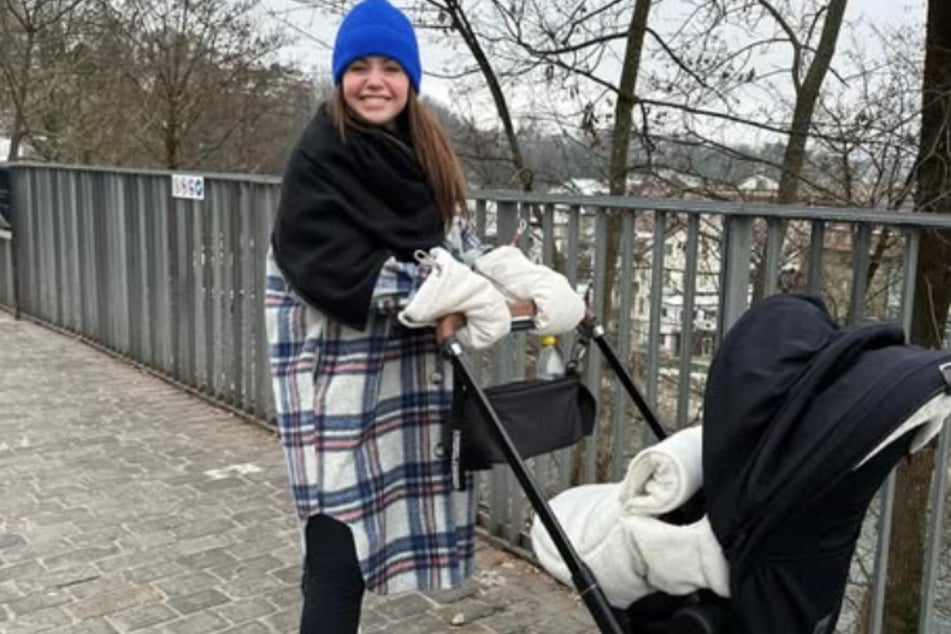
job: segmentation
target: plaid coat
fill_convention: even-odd
[[[475,496],[471,476],[462,491],[454,490],[449,458],[446,419],[451,403],[451,366],[439,357],[432,328],[406,329],[395,316],[426,278],[428,266],[388,260],[383,268],[375,286],[367,330],[352,330],[303,302],[289,286],[269,254],[266,287],[266,319],[277,420],[298,515],[304,521],[315,513],[328,515],[350,526],[367,589],[380,593],[449,588],[460,584],[472,571],[474,548]],[[484,251],[469,227],[460,219],[449,230],[444,247],[468,265]]]

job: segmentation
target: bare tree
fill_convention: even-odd
[[[766,0],[744,0],[738,7],[739,11],[754,21],[765,17],[773,21],[778,32],[769,39],[789,44],[792,59],[788,79],[793,91],[793,102],[782,160],[776,202],[786,204],[799,202],[800,185],[803,180],[807,144],[812,132],[814,116],[825,78],[830,68],[841,30],[847,0],[830,0],[824,4],[820,4],[802,14],[802,29],[795,28],[789,17],[798,14],[788,1]],[[765,284],[765,243],[761,240],[757,245],[754,279],[754,297],[762,296]],[[815,46],[811,40],[821,21],[821,34]],[[785,235],[785,225],[778,229]]]
[[[125,114],[134,105],[126,101],[119,70],[130,63],[126,51],[104,34],[109,33],[109,17],[98,3],[83,3],[67,16],[48,26],[46,36],[33,57],[36,76],[40,79],[33,84],[31,106],[26,116],[29,142],[33,156],[42,160],[63,162],[121,164],[140,164],[138,155],[129,154],[123,141],[129,130],[122,124]]]
[[[276,172],[282,170],[284,157],[315,105],[315,87],[298,69],[275,63],[272,54],[285,38],[259,31],[251,19],[254,0],[215,0],[201,3],[188,0],[108,0],[80,2],[60,0],[0,1],[0,98],[0,120],[6,118],[12,138],[10,158],[17,156],[26,140],[37,159],[65,162]]]
[[[128,16],[116,21],[115,37],[130,52],[131,64],[124,69],[124,78],[136,101],[141,115],[133,128],[138,143],[150,153],[153,160],[170,169],[195,167],[204,161],[241,127],[241,117],[210,117],[209,113],[224,94],[247,93],[258,88],[255,84],[260,69],[281,44],[283,38],[273,33],[257,33],[251,23],[250,12],[258,0],[117,0],[113,8],[117,16]]]
[[[1,0],[0,5],[0,76],[5,99],[11,115],[9,160],[15,160],[19,155],[23,139],[31,134],[29,117],[38,89],[52,79],[38,71],[36,58],[41,48],[50,44],[50,40],[56,36],[56,27],[63,25],[80,4],[82,0]]]
[[[792,84],[795,91],[795,105],[789,131],[789,136],[783,160],[783,168],[777,199],[779,203],[793,203],[798,201],[798,190],[805,158],[805,151],[816,106],[825,77],[830,67],[840,32],[847,0],[831,0],[817,11],[809,30],[811,33],[820,18],[824,15],[821,36],[812,56],[812,60],[806,70],[807,48],[774,4],[766,0],[757,1],[767,11],[786,34],[793,49],[793,63],[791,71]]]
[[[530,191],[533,186],[533,173],[525,163],[513,121],[507,98],[493,64],[470,15],[459,0],[426,0],[426,4],[437,11],[437,24],[447,24],[449,29],[461,39],[475,62],[487,88],[490,93],[502,127],[509,154],[517,179],[523,190]]]
[[[875,56],[861,49],[848,53],[847,64],[852,70],[841,78],[841,89],[825,90],[817,106],[814,125],[817,132],[811,165],[808,158],[804,170],[810,174],[808,178],[819,182],[830,201],[844,205],[897,210],[907,205],[914,191],[913,167],[917,157],[917,137],[920,124],[920,71],[922,59],[918,51],[923,49],[920,36],[909,26],[901,25],[895,30],[853,31],[853,36],[870,40],[884,52]],[[820,195],[807,181],[805,187],[807,196]]]

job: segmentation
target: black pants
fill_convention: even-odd
[[[325,515],[317,515],[308,519],[306,526],[306,552],[302,582],[303,604],[300,634],[357,634],[361,605],[365,587],[357,559],[354,543],[350,529],[344,524]]]

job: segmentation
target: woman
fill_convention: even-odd
[[[447,314],[463,314],[466,323],[455,335],[464,346],[487,347],[509,332],[508,299],[537,300],[536,326],[547,331],[568,330],[579,322],[585,308],[562,276],[526,261],[517,250],[497,249],[487,254],[465,223],[465,182],[446,135],[418,100],[421,72],[416,38],[410,20],[384,0],[364,0],[350,11],[339,28],[333,54],[334,98],[321,106],[302,136],[287,165],[268,263],[266,311],[277,415],[297,512],[302,521],[304,554],[302,632],[355,633],[364,589],[382,593],[449,588],[460,584],[473,570],[475,502],[471,479],[455,487],[443,436],[451,396],[450,368],[440,359],[432,325]],[[484,270],[504,270],[514,275],[507,287],[469,268],[479,262]],[[523,288],[525,282],[549,292],[534,295]]]

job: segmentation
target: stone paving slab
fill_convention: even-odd
[[[295,633],[299,611],[299,537],[288,494],[283,458],[276,436],[69,337],[0,312],[0,633],[114,634]],[[569,634],[597,631],[575,595],[520,559],[480,541],[476,575],[462,588],[429,595],[367,596],[363,621],[363,632],[417,634],[441,632],[504,634],[524,633]]]

